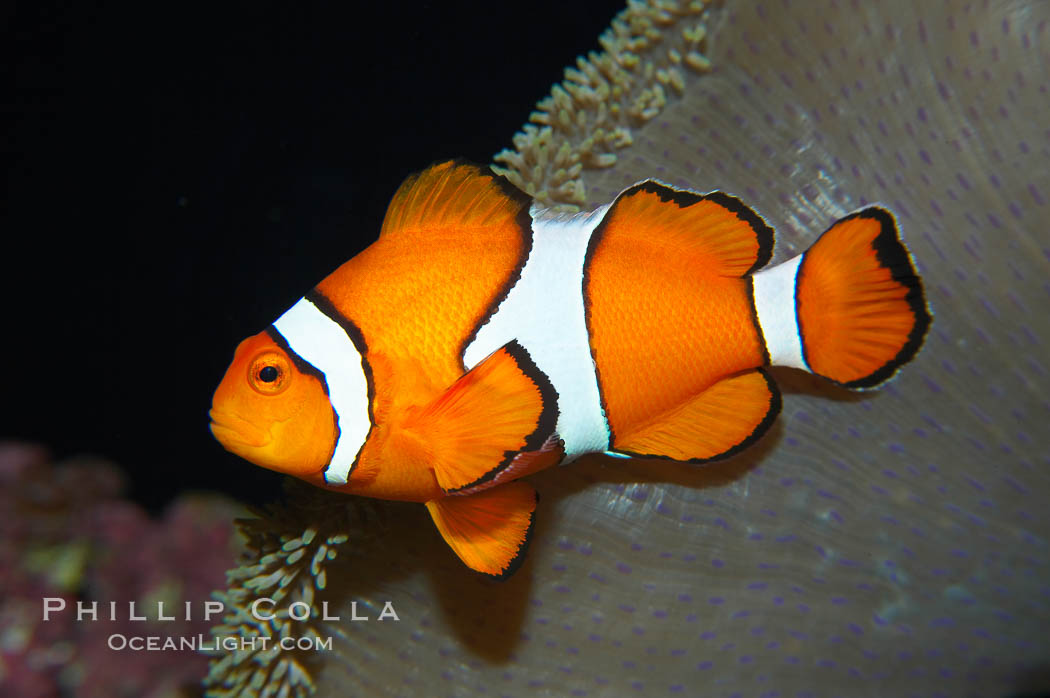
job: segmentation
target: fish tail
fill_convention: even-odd
[[[804,369],[850,388],[871,388],[893,376],[898,368],[912,358],[920,348],[931,321],[920,278],[900,237],[894,216],[884,209],[871,207],[852,214],[836,222],[804,254],[752,275],[754,309],[770,364]]]
[[[795,300],[799,338],[806,367],[814,373],[850,388],[871,388],[892,377],[900,366],[913,358],[921,346],[931,321],[921,282],[909,253],[902,241],[893,214],[879,207],[869,207],[837,221],[801,256],[795,281]]]

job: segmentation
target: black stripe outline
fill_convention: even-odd
[[[297,370],[318,380],[322,387],[326,396],[330,398],[329,388],[324,373],[298,355],[290,346],[287,340],[274,325],[270,325],[266,330],[268,336],[290,359]],[[341,437],[341,430],[334,409],[329,401],[329,405],[334,417],[335,436],[332,448],[324,464],[324,471],[328,468],[337,446]]]
[[[361,366],[366,379],[368,405],[367,411],[370,424],[369,429],[356,454],[346,475],[348,481],[359,461],[362,452],[376,426],[373,410],[375,395],[375,389],[373,372],[367,358],[367,344],[361,331],[353,322],[335,307],[331,300],[315,287],[305,295],[304,299],[310,302],[323,314],[341,327],[350,339],[361,358]]]
[[[762,365],[767,366],[771,364],[771,358],[768,349],[768,345],[759,319],[754,289],[754,277],[749,275],[746,279],[747,285],[747,295],[749,303],[749,310],[751,319],[758,339],[762,354]]]
[[[461,369],[465,372],[466,368],[463,358],[466,351],[476,338],[482,327],[487,324],[498,311],[500,306],[520,280],[522,272],[530,256],[533,245],[532,219],[530,209],[533,199],[517,187],[506,178],[467,160],[457,159],[452,161],[455,166],[466,166],[475,168],[480,176],[489,176],[501,190],[503,194],[520,206],[519,211],[514,218],[520,233],[520,248],[515,266],[493,296],[487,307],[480,313],[472,329],[463,340],[457,350],[457,354]]]
[[[895,356],[869,375],[853,381],[841,382],[820,374],[816,374],[833,383],[851,389],[868,389],[873,388],[895,376],[899,369],[916,355],[922,346],[932,320],[932,314],[925,296],[922,281],[915,268],[913,258],[901,239],[896,220],[891,212],[881,207],[872,206],[845,216],[834,223],[822,233],[821,237],[843,222],[858,218],[868,218],[880,223],[880,231],[871,243],[879,264],[890,271],[892,279],[907,289],[905,299],[912,312],[914,323],[906,341]],[[795,291],[797,324],[800,333],[803,359],[809,367],[802,317],[797,306],[798,292],[804,273],[809,250],[806,251],[797,271]]]
[[[539,450],[555,432],[559,413],[558,406],[558,394],[548,377],[535,363],[524,347],[514,339],[496,351],[505,350],[515,362],[521,372],[530,379],[540,392],[542,406],[536,427],[525,439],[525,443],[519,450],[505,451],[502,461],[496,466],[474,481],[453,489],[445,490],[446,494],[454,494],[483,485],[493,479],[503,470],[508,467],[519,453]]]
[[[266,330],[266,333],[270,338],[288,357],[299,371],[315,378],[320,382],[326,395],[330,395],[325,375],[321,371],[305,360],[294,351],[284,337],[274,325],[270,325]]]
[[[615,433],[610,420],[608,406],[604,392],[604,382],[602,378],[600,365],[596,348],[593,340],[594,330],[591,319],[592,311],[592,302],[590,292],[590,272],[593,258],[604,237],[610,215],[619,200],[619,196],[604,214],[601,221],[593,228],[584,257],[581,278],[581,291],[583,303],[584,320],[587,333],[589,350],[594,368],[600,403],[600,409],[606,424],[608,440],[608,449],[612,448],[615,441]]]

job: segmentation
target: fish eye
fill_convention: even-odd
[[[261,354],[253,359],[249,365],[247,378],[250,385],[258,392],[264,395],[275,395],[284,391],[289,385],[291,378],[290,364],[286,357],[273,351],[269,351]]]

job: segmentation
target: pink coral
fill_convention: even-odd
[[[0,695],[51,696],[75,691],[78,696],[169,696],[198,683],[207,666],[207,657],[191,650],[145,651],[111,649],[132,637],[208,638],[208,629],[215,621],[204,618],[204,604],[213,590],[224,586],[224,572],[235,561],[232,520],[237,512],[233,503],[216,496],[194,495],[177,498],[159,520],[150,517],[140,506],[119,497],[125,480],[115,465],[86,458],[54,466],[43,448],[21,444],[0,444],[0,577]],[[78,601],[84,609],[97,609],[97,620],[77,619]],[[55,607],[65,605],[44,621],[45,598]],[[176,620],[157,620],[158,602],[163,602],[163,612]],[[150,620],[131,620],[129,602],[135,602],[135,614]]]

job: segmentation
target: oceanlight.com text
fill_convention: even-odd
[[[201,635],[176,637],[127,635],[116,633],[109,636],[107,643],[109,649],[116,651],[188,651],[203,652],[264,651],[275,645],[284,650],[317,651],[331,651],[333,646],[332,637],[284,637],[279,639],[265,636],[247,637],[233,635],[212,637]]]

